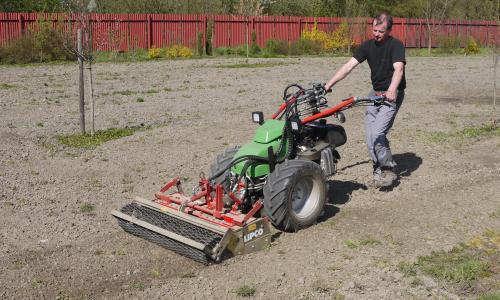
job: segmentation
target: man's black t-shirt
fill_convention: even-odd
[[[405,49],[403,43],[397,39],[390,36],[385,42],[381,44],[372,39],[368,40],[361,44],[355,53],[354,58],[360,63],[367,59],[371,70],[371,79],[374,91],[387,91],[390,85],[394,71],[393,64],[396,62],[402,62],[406,65],[405,54]],[[404,90],[406,86],[406,82],[404,72],[403,77],[398,87],[398,90]]]

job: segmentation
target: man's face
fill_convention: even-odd
[[[379,42],[386,41],[384,40],[388,37],[390,30],[387,30],[387,23],[385,22],[381,22],[383,23],[376,24],[376,21],[374,21],[372,31],[375,41]]]

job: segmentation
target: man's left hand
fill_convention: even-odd
[[[386,99],[390,102],[394,102],[396,99],[397,94],[396,91],[392,91],[388,90],[385,94]]]

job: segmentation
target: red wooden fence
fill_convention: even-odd
[[[213,48],[228,46],[234,47],[251,42],[251,32],[255,31],[258,44],[263,47],[268,39],[278,39],[292,42],[298,39],[303,29],[312,27],[315,22],[319,29],[330,32],[335,30],[343,21],[353,25],[354,40],[358,42],[370,36],[371,18],[362,18],[350,19],[346,18],[267,16],[252,17],[223,15],[190,15],[168,14],[88,14],[84,15],[70,14],[6,13],[0,13],[0,45],[4,45],[9,41],[38,28],[39,20],[50,21],[53,27],[74,33],[75,29],[82,24],[89,24],[93,35],[93,49],[98,50],[117,50],[124,51],[137,48],[163,47],[180,44],[193,48],[197,46],[197,36],[201,34],[205,44],[207,28],[213,25]],[[439,46],[439,36],[458,36],[465,42],[471,36],[482,46],[499,45],[498,24],[494,21],[465,21],[445,20],[439,24],[433,32],[432,47]],[[394,18],[392,35],[402,40],[408,48],[428,47],[428,33],[425,19]]]

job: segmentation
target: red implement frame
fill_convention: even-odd
[[[244,200],[231,193],[226,194],[236,203],[229,209],[224,207],[223,199],[225,192],[221,185],[217,184],[214,188],[207,179],[201,178],[199,182],[199,192],[189,197],[183,193],[180,183],[179,178],[175,178],[164,186],[159,192],[155,194],[156,202],[161,205],[174,210],[179,211],[195,216],[208,222],[214,224],[227,228],[235,226],[241,227],[254,220],[253,215],[260,210],[263,205],[261,200],[257,200],[250,211],[246,214],[241,213],[238,208],[239,204]],[[175,185],[179,191],[169,194],[164,194]]]
[[[345,107],[351,105],[356,102],[356,97],[351,97],[346,99],[342,100],[342,102],[335,106],[328,109],[307,117],[301,120],[301,124],[306,124],[316,120],[322,118],[328,117],[336,113]],[[281,104],[277,112],[276,112],[270,117],[275,120],[284,110],[288,106],[286,105],[293,104],[296,100],[295,96],[288,101]]]

